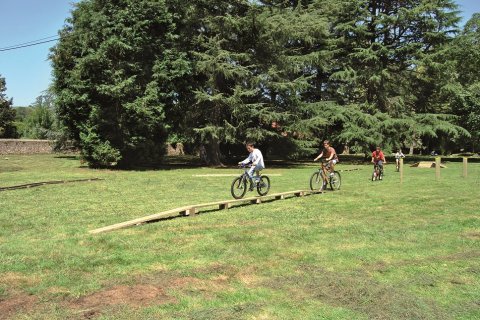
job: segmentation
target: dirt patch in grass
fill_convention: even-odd
[[[229,290],[229,277],[220,273],[215,275],[208,279],[204,279],[188,276],[181,276],[164,272],[159,272],[152,275],[139,277],[130,285],[116,285],[66,303],[68,308],[80,318],[89,319],[95,318],[106,312],[110,312],[120,307],[125,307],[134,309],[163,304],[178,303],[177,299],[173,296],[173,292],[181,292],[182,295],[192,295],[196,296],[200,295],[208,299],[213,297],[216,293]]]
[[[224,276],[221,276],[210,279],[201,279],[193,277],[183,277],[175,279],[170,283],[170,289],[182,292],[182,295],[198,296],[200,295],[207,299],[214,299],[218,293],[232,290],[228,283],[228,277]]]
[[[163,289],[150,285],[145,285],[126,286],[118,286],[83,297],[78,299],[72,303],[72,306],[82,308],[98,308],[102,306],[113,305],[118,305],[145,306],[155,303],[156,304],[163,304],[175,302],[175,299],[166,295]]]
[[[94,318],[101,314],[104,309],[114,306],[124,306],[126,305],[132,308],[145,307],[151,305],[155,305],[171,303],[175,303],[176,299],[167,295],[163,288],[158,287],[146,284],[139,284],[130,286],[120,285],[85,296],[70,302],[68,306],[72,309],[79,310],[82,314],[83,318],[88,319]]]
[[[8,319],[18,312],[26,313],[27,312],[34,309],[36,305],[38,300],[35,296],[24,294],[20,295],[16,295],[7,299],[0,299],[0,319]]]
[[[271,279],[264,283],[265,286],[278,290],[286,291],[291,298],[300,301],[307,298],[317,300],[332,306],[349,309],[364,315],[371,319],[449,319],[448,313],[433,301],[414,296],[410,293],[394,287],[377,282],[366,274],[361,272],[349,273],[337,273],[319,268],[313,268],[307,266],[290,277]]]

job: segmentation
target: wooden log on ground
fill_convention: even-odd
[[[128,227],[133,226],[147,222],[180,215],[180,213],[184,212],[190,207],[181,207],[183,208],[178,208],[151,215],[135,219],[100,228],[89,231],[90,234],[96,234],[104,232],[116,230]]]
[[[177,208],[151,215],[132,220],[111,225],[89,231],[90,234],[96,234],[120,229],[142,224],[148,222],[171,217],[189,216],[197,214],[200,208],[211,207],[216,206],[220,209],[227,209],[231,208],[232,204],[239,203],[249,202],[252,204],[259,204],[266,199],[276,199],[274,200],[284,199],[286,196],[291,195],[302,197],[308,194],[316,194],[321,192],[309,190],[294,190],[296,191],[291,191],[267,195],[260,197],[252,197],[241,199],[236,199],[213,202],[191,205]]]

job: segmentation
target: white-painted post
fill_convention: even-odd
[[[468,169],[468,159],[467,157],[463,157],[463,177],[465,178],[467,177]]]
[[[435,160],[435,166],[436,180],[440,180],[440,176],[441,162],[441,157],[436,157]]]
[[[400,184],[403,184],[403,169],[404,171],[403,164],[403,158],[400,158],[399,161],[399,166],[400,180]]]

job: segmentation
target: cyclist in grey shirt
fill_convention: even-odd
[[[258,172],[264,169],[265,168],[263,156],[260,150],[256,148],[255,148],[253,143],[247,143],[246,146],[247,151],[250,153],[248,157],[244,160],[238,163],[240,165],[246,165],[250,163],[252,164],[251,167],[248,172],[249,177],[251,181],[252,182],[254,172],[256,172],[258,177]],[[252,189],[255,183],[251,183]]]

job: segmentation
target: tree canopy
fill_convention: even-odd
[[[207,164],[219,164],[226,158],[236,155],[245,141],[255,141],[266,153],[292,157],[312,154],[322,140],[328,138],[340,149],[364,152],[380,143],[387,151],[400,147],[419,148],[447,147],[446,141],[478,144],[478,72],[466,70],[460,50],[466,50],[471,65],[478,66],[478,16],[474,16],[461,33],[457,26],[460,19],[453,0],[309,0],[295,1],[145,0],[84,0],[79,2],[60,34],[60,41],[51,54],[54,71],[54,90],[57,96],[58,112],[72,139],[78,143],[85,158],[93,165],[115,163],[126,165],[158,160],[162,156],[165,141],[188,143],[199,151]]]

